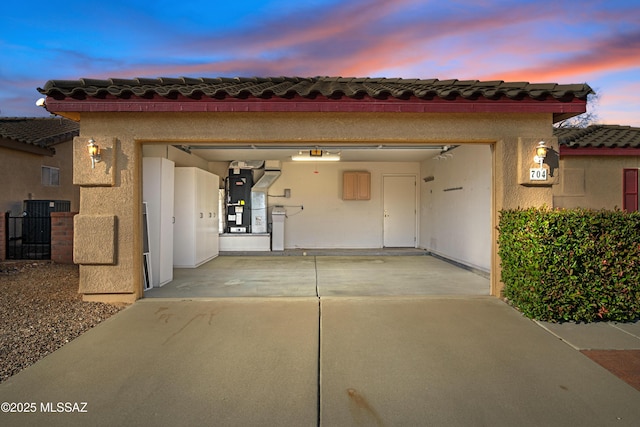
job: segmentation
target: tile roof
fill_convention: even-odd
[[[78,135],[80,127],[79,123],[63,118],[39,118],[11,117],[0,117],[0,138],[11,140],[44,148],[49,148],[55,144],[69,140]]]
[[[560,128],[554,130],[554,134],[558,139],[560,145],[570,148],[583,148],[587,147],[602,148],[640,148],[640,128],[627,126],[613,125],[592,125],[585,128]]]
[[[537,100],[553,99],[568,102],[575,98],[584,99],[594,91],[586,84],[566,84],[465,80],[412,79],[392,78],[295,77],[213,78],[179,78],[90,79],[68,80],[49,80],[42,88],[38,88],[39,92],[55,99],[72,98],[76,99],[113,97],[126,99],[131,97],[152,98],[157,96],[170,99],[180,96],[197,99],[206,98],[222,99],[229,98],[291,98],[295,96],[306,98],[324,97],[334,99],[345,97],[359,99],[366,96],[376,99],[407,99],[412,97],[429,100],[436,98],[451,100],[458,98],[473,100],[480,98],[495,100],[503,98],[518,100],[526,98]]]

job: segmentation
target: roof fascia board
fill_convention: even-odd
[[[60,100],[47,98],[46,103],[48,111],[58,114],[73,112],[380,112],[439,113],[547,113],[576,115],[586,112],[586,101],[575,98],[567,102],[549,99],[543,101],[502,99],[498,100],[471,100],[463,99],[447,100],[436,98],[432,100],[412,99],[408,100],[390,99],[384,100],[343,98],[339,100],[325,99],[311,99],[300,97],[289,99],[262,99],[258,98],[246,99],[231,98],[222,100],[203,99],[197,100],[184,97],[175,99],[156,98],[152,99],[132,98],[128,99],[110,98],[104,99],[92,98],[81,100],[67,98]]]

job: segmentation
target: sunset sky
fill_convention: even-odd
[[[600,96],[593,106],[600,123],[640,126],[640,0],[569,0],[539,1],[468,0],[454,1],[400,0],[301,0],[224,1],[112,0],[99,2],[70,0],[63,2],[22,0],[4,4],[0,16],[0,116],[45,116],[49,113],[34,104],[40,96],[36,89],[52,79],[160,77],[308,76],[385,77],[526,81],[538,83],[588,83]]]

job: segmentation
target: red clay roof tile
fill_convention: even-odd
[[[587,84],[565,85],[550,83],[539,83],[465,80],[409,79],[321,77],[303,78],[298,77],[210,78],[168,78],[162,77],[155,79],[144,78],[124,79],[109,79],[49,80],[42,88],[38,88],[39,92],[55,99],[63,99],[67,98],[84,99],[88,97],[101,98],[112,96],[119,98],[156,96],[171,98],[179,95],[196,98],[207,97],[219,99],[230,98],[289,98],[295,95],[310,98],[318,96],[334,99],[343,97],[356,98],[367,96],[377,99],[416,97],[422,99],[442,98],[447,99],[463,98],[471,100],[482,98],[495,100],[503,97],[515,100],[526,98],[541,100],[552,98],[559,101],[570,101],[575,98],[584,99],[593,91]]]

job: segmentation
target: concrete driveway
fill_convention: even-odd
[[[640,418],[640,392],[496,298],[483,296],[425,296],[417,297],[231,298],[184,300],[145,298],[0,385],[0,401],[33,409],[32,413],[0,413],[0,425],[95,426],[189,426],[204,425],[227,426],[393,426],[397,425],[454,426],[568,426],[635,426]]]
[[[640,323],[624,325],[552,325],[530,321],[497,298],[486,296],[489,280],[431,257],[413,260],[408,257],[353,257],[349,260],[321,256],[289,259],[285,276],[281,265],[267,259],[220,257],[217,265],[191,271],[171,285],[154,291],[174,298],[144,298],[0,385],[0,425],[93,426],[404,426],[636,426],[640,417],[640,392],[584,355],[582,349],[640,350]],[[276,296],[291,291],[295,296]],[[369,296],[355,296],[366,290]]]

